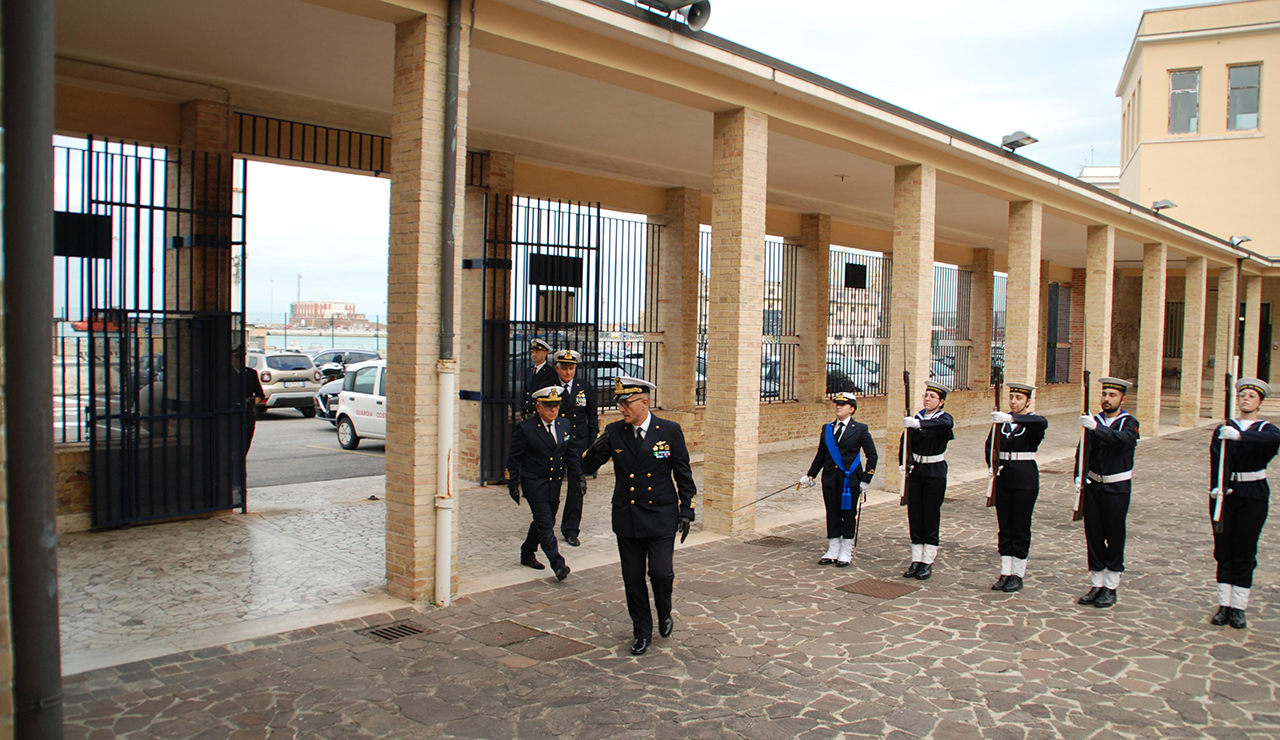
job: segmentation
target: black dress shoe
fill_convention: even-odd
[[[1094,604],[1101,594],[1104,589],[1101,587],[1092,587],[1089,591],[1078,599],[1078,604],[1083,605],[1089,605]]]
[[[1247,627],[1247,622],[1244,609],[1239,609],[1231,608],[1230,610],[1228,623],[1230,627],[1237,629],[1243,629]]]
[[[1009,593],[1020,591],[1023,587],[1024,583],[1022,577],[1015,575],[1010,575],[1003,589],[1004,592]]]
[[[631,645],[630,650],[631,654],[637,656],[645,654],[650,644],[650,638],[642,637],[635,639]]]
[[[669,617],[659,621],[659,633],[661,637],[666,638],[673,634],[674,624],[673,618]]]
[[[1117,591],[1109,588],[1103,588],[1095,600],[1093,604],[1096,608],[1108,608],[1116,604],[1117,600]]]
[[[838,568],[842,568],[849,567],[852,563],[848,561],[843,561],[837,560],[834,565]]]
[[[577,536],[564,535],[564,539],[565,543],[571,546],[576,547],[580,546],[580,541]]]
[[[534,557],[524,558],[522,557],[520,562],[524,566],[538,570],[545,569],[546,566],[539,561]]]
[[[554,572],[556,576],[558,581],[564,581],[571,572],[570,567],[566,564],[559,569]]]
[[[926,580],[930,578],[932,574],[932,568],[931,564],[925,563],[921,563],[919,568],[915,576],[916,580]]]
[[[996,582],[991,586],[991,590],[996,591],[1003,591],[1010,577],[1009,575],[1004,575],[1002,574]]]
[[[1218,611],[1210,618],[1210,624],[1217,626],[1222,626],[1228,623],[1232,610],[1230,606],[1219,606]]]
[[[908,569],[902,575],[903,578],[915,578],[924,564],[920,562],[912,562]]]
[[[833,558],[823,557],[818,562],[819,565],[829,565],[834,563],[837,561]]]

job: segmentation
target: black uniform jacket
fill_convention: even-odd
[[[580,377],[573,377],[572,388],[567,394],[562,393],[560,418],[567,419],[572,423],[575,436],[589,444],[597,438],[599,430],[596,390],[591,383],[584,383]]]
[[[950,440],[954,438],[953,430],[954,420],[947,412],[943,411],[932,417],[928,417],[922,409],[914,415],[920,420],[921,427],[917,429],[904,430],[904,438],[906,432],[911,432],[911,453],[915,456],[929,457],[944,454]],[[911,462],[908,466],[909,473],[912,477],[929,478],[946,478],[948,470],[946,460],[934,463]],[[903,465],[902,454],[902,438],[900,438],[899,455],[899,464]]]
[[[693,519],[696,488],[691,472],[687,447],[680,425],[653,415],[645,439],[628,441],[623,438],[633,434],[625,421],[616,421],[606,426],[603,434],[608,440],[608,446],[602,454],[596,454],[594,446],[585,451],[582,466],[585,473],[593,473],[611,459],[614,463],[615,485],[612,501],[612,524],[614,533],[623,537],[644,538],[673,536],[681,518]]]
[[[1228,463],[1231,474],[1264,471],[1280,449],[1280,427],[1263,420],[1257,420],[1246,431],[1238,420],[1232,420],[1231,425],[1241,430],[1241,440],[1230,442]],[[1251,499],[1269,499],[1269,484],[1265,477],[1255,481],[1231,480],[1228,486],[1232,494]],[[1214,431],[1210,446],[1210,489],[1218,487],[1219,459],[1222,441],[1217,437],[1220,424]]]
[[[535,371],[532,362],[526,367],[524,375],[524,414],[527,416],[536,414],[536,405],[532,398],[532,393],[543,388],[553,386],[559,386],[560,382],[553,363],[548,359],[540,369]]]
[[[858,483],[863,481],[870,483],[875,472],[878,461],[878,454],[867,425],[855,421],[850,419],[845,434],[838,440],[837,445],[845,465],[849,467],[861,450],[863,464],[862,469],[854,471],[850,479],[850,488],[854,495],[858,495],[859,489]],[[824,491],[828,493],[843,493],[844,477],[830,455],[825,441],[826,429],[836,423],[825,424],[819,436],[817,452],[808,472],[809,477],[815,477],[821,470]]]
[[[1034,453],[1043,440],[1047,427],[1047,418],[1032,414],[1015,414],[1013,422],[999,425],[1001,453]],[[1039,490],[1038,464],[1034,459],[1026,460],[1014,460],[1005,459],[998,461],[999,483],[1002,488],[1029,490]],[[992,434],[989,433],[985,445],[985,461],[991,466]]]
[[[1098,422],[1096,429],[1089,432],[1089,473],[1102,477],[1133,471],[1136,444],[1140,437],[1138,419],[1122,409],[1109,424],[1101,413],[1094,415]],[[1110,493],[1131,493],[1131,479],[1107,483],[1100,483],[1087,477],[1082,484],[1089,490]],[[1080,477],[1078,447],[1074,476]]]
[[[583,442],[574,435],[571,422],[559,417],[553,422],[556,430],[556,440],[547,432],[540,417],[535,416],[517,423],[513,432],[507,463],[509,479],[519,479],[525,496],[530,498],[558,495],[560,481],[566,476],[581,476],[580,454]]]

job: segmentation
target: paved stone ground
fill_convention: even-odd
[[[1105,611],[1073,603],[1086,585],[1083,534],[1070,520],[1069,475],[1047,472],[1038,508],[1027,590],[1010,596],[988,590],[998,568],[993,512],[983,506],[982,480],[953,486],[944,507],[943,544],[935,578],[892,600],[846,593],[838,587],[869,577],[899,584],[907,550],[904,511],[891,503],[869,506],[854,568],[836,569],[814,564],[825,543],[818,522],[803,522],[769,532],[793,541],[774,548],[730,538],[686,548],[677,554],[676,633],[639,659],[626,654],[630,631],[616,565],[577,571],[563,583],[542,579],[463,597],[447,610],[412,609],[76,675],[66,679],[68,738],[414,738],[418,737],[743,738],[1057,738],[1280,738],[1280,595],[1276,549],[1264,538],[1248,631],[1210,627],[1211,537],[1205,509],[1207,431],[1200,428],[1141,445],[1125,576],[1117,607]],[[355,629],[409,617],[430,632],[393,645],[379,644]],[[488,645],[474,629],[507,619],[548,634],[503,647]],[[545,661],[538,651],[559,647],[581,652]]]

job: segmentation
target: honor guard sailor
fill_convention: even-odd
[[[899,449],[899,463],[909,480],[907,501],[912,562],[902,577],[923,580],[930,578],[940,542],[940,514],[946,490],[948,467],[944,456],[949,442],[953,437],[954,420],[943,408],[950,388],[931,381],[926,383],[922,409],[914,415],[903,418],[904,436],[910,434],[911,459],[903,461],[901,442]]]
[[[1255,571],[1258,540],[1268,514],[1269,502],[1269,486],[1265,470],[1280,448],[1280,427],[1258,418],[1258,408],[1270,390],[1269,384],[1259,379],[1246,377],[1236,383],[1238,417],[1216,428],[1210,444],[1211,516],[1218,496],[1224,496],[1221,506],[1221,532],[1214,532],[1214,557],[1217,564],[1217,611],[1210,620],[1216,626],[1227,624],[1241,630],[1248,625],[1245,616]],[[1219,480],[1219,459],[1225,445],[1227,450],[1228,474],[1225,484]]]
[[[598,415],[596,391],[592,382],[583,382],[576,378],[576,371],[581,358],[578,352],[571,350],[559,350],[552,355],[558,379],[562,387],[561,417],[571,422],[575,438],[588,444],[598,436]],[[586,493],[586,482],[585,476],[569,478],[560,528],[564,541],[575,548],[580,545],[579,539],[584,497]]]
[[[1032,517],[1039,491],[1039,481],[1036,451],[1044,438],[1048,423],[1045,417],[1030,413],[1030,403],[1035,386],[1029,384],[1010,382],[1008,386],[1010,412],[993,411],[991,415],[993,427],[986,440],[985,455],[988,466],[994,466],[995,484],[995,503],[998,525],[998,548],[1001,559],[1000,575],[991,590],[1013,593],[1023,588],[1031,537]],[[993,436],[1000,434],[997,459],[992,460]]]
[[[524,416],[533,416],[536,411],[536,404],[532,395],[536,390],[559,384],[554,367],[548,360],[548,355],[552,350],[551,346],[545,341],[539,338],[535,338],[530,341],[529,352],[530,363],[525,369],[523,391],[525,395],[524,408]]]
[[[586,440],[580,441],[575,437],[571,422],[558,417],[561,404],[560,387],[550,386],[533,392],[537,414],[518,423],[513,431],[507,463],[508,485],[511,498],[518,504],[522,494],[531,511],[532,519],[526,538],[521,547],[521,565],[540,570],[546,567],[535,557],[536,548],[541,547],[558,579],[563,581],[571,571],[560,554],[554,532],[555,517],[560,504],[561,482],[566,475],[571,478],[582,476],[580,455]]]
[[[614,465],[615,485],[612,501],[612,526],[617,539],[628,612],[633,625],[632,655],[643,655],[652,641],[653,619],[645,577],[647,568],[661,637],[670,637],[675,626],[672,618],[673,556],[676,534],[683,543],[694,519],[695,484],[691,472],[688,452],[680,424],[656,417],[649,410],[650,394],[656,387],[648,381],[623,376],[616,379],[615,398],[623,418],[610,424],[583,455],[583,470],[591,474],[611,459]]]
[[[1080,415],[1079,422],[1089,436],[1087,467],[1082,478],[1077,464],[1075,475],[1082,485],[1082,508],[1091,583],[1091,589],[1078,599],[1078,603],[1105,609],[1116,604],[1121,574],[1125,569],[1124,562],[1127,516],[1130,504],[1135,449],[1140,436],[1138,420],[1122,408],[1128,390],[1134,384],[1122,379],[1104,376],[1101,380],[1101,412],[1095,415]]]
[[[808,472],[799,481],[810,488],[817,484],[814,478],[821,470],[823,500],[826,511],[828,549],[818,561],[820,565],[834,564],[838,567],[847,567],[851,563],[858,526],[859,506],[873,478],[878,460],[877,452],[868,427],[853,419],[858,404],[854,393],[840,392],[833,397],[837,419],[823,426],[815,457]]]

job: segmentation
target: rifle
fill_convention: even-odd
[[[1082,501],[1082,494],[1088,472],[1089,450],[1089,437],[1088,430],[1082,426],[1080,440],[1078,444],[1077,461],[1078,481],[1076,489],[1076,496],[1073,511],[1072,521],[1079,521],[1083,518]],[[1082,376],[1083,394],[1082,415],[1090,414],[1089,403],[1089,390],[1091,374],[1085,369]]]
[[[1231,467],[1229,461],[1228,440],[1219,440],[1218,481],[1219,494],[1214,501],[1212,517],[1214,533],[1223,533],[1221,518],[1223,498],[1229,493],[1228,484],[1231,473]],[[1225,376],[1225,380],[1227,391],[1224,406],[1224,426],[1230,425],[1233,409],[1233,395],[1232,391],[1233,379],[1232,374],[1229,369]]]
[[[900,506],[906,506],[908,502],[908,494],[909,486],[908,479],[912,466],[910,436],[911,429],[904,429],[902,447],[903,471],[902,475],[901,488]],[[904,417],[911,416],[911,391],[910,372],[904,369],[903,373],[904,387]],[[906,354],[904,350],[904,359]]]
[[[991,431],[992,441],[990,449],[990,477],[988,495],[986,502],[986,507],[996,507],[996,491],[1000,465],[999,461],[1001,436],[999,425],[993,422]],[[998,371],[994,380],[993,393],[994,411],[1000,412],[1001,408],[1000,404],[1002,380],[1002,370]]]

